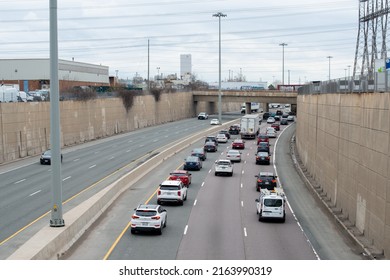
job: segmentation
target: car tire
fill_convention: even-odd
[[[135,229],[131,229],[131,234],[135,234],[136,232],[136,230]]]
[[[160,228],[157,232],[158,235],[162,235],[162,229],[163,225],[160,225]]]
[[[164,222],[164,226],[162,227],[166,228],[167,224],[167,217],[166,217]]]
[[[160,205],[161,205],[161,201],[157,200],[157,204]]]
[[[232,172],[229,174],[231,178],[233,176],[233,172]]]
[[[258,221],[262,222],[260,221],[264,220],[262,218],[262,213],[260,211]]]
[[[182,206],[184,205],[184,201],[182,199],[180,202],[179,200],[179,205]]]
[[[188,200],[187,199],[187,192],[184,198],[184,201]]]
[[[215,176],[218,176],[218,174],[219,173],[215,172]]]

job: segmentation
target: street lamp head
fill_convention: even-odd
[[[282,43],[280,44],[278,45],[280,46],[284,46],[282,47],[289,45],[286,43]]]
[[[212,15],[214,17],[226,17],[227,15],[220,12],[217,13]]]

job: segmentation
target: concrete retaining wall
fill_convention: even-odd
[[[210,114],[217,112],[217,106],[211,106],[205,102],[194,103],[192,92],[163,93],[157,103],[153,95],[135,96],[133,105],[130,110],[126,111],[120,98],[97,99],[85,102],[79,101],[66,101],[60,102],[61,126],[61,139],[63,147],[74,145],[93,140],[131,131],[137,129],[196,116],[199,111],[206,111]],[[38,155],[50,147],[50,102],[30,102],[28,103],[0,103],[0,164],[24,157]],[[223,103],[222,111],[238,111],[241,105],[237,103]]]
[[[338,94],[298,95],[298,107],[296,141],[299,155],[308,171],[318,183],[325,198],[330,201],[332,206],[342,213],[343,217],[356,227],[366,240],[388,259],[390,258],[390,131],[390,93],[368,93],[366,94]]]

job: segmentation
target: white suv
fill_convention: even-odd
[[[167,221],[167,211],[158,205],[154,205],[144,204],[145,205],[140,205],[135,209],[135,213],[132,215],[131,224],[131,233],[133,234],[139,231],[157,231],[158,234],[162,234],[162,230],[166,227]]]
[[[221,174],[225,174],[231,176],[233,176],[233,164],[230,160],[226,159],[220,159],[216,161],[215,162],[215,176],[217,176]]]
[[[160,204],[164,202],[176,202],[182,205],[187,198],[187,186],[183,184],[184,183],[180,180],[166,180],[160,184],[159,188],[157,192],[157,204]]]

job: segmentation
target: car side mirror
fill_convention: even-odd
[[[255,202],[259,202],[259,199],[255,199]]]
[[[215,162],[216,163],[218,163],[217,159]]]

